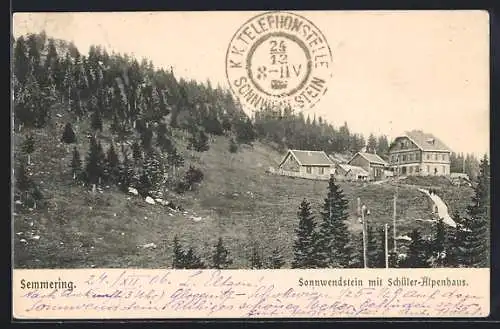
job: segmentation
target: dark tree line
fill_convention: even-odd
[[[332,152],[343,153],[354,153],[360,151],[366,147],[366,152],[377,153],[383,157],[387,156],[389,145],[388,140],[386,136],[379,136],[377,139],[372,133],[366,142],[363,135],[351,132],[346,122],[341,126],[337,128],[320,118],[305,116],[302,112],[296,113],[290,108],[283,109],[265,109],[255,112],[254,118],[255,124],[255,130],[258,138],[274,142],[283,148],[317,150],[322,150],[328,153]]]
[[[472,154],[468,154],[458,153],[452,152],[450,156],[450,172],[460,173],[464,173],[468,175],[472,180],[476,180],[479,174],[480,168],[480,161]]]
[[[129,136],[134,129],[141,133],[145,147],[155,126],[167,123],[169,127],[186,129],[192,133],[195,148],[206,149],[206,135],[234,135],[239,142],[251,142],[254,138],[253,126],[248,117],[233,100],[229,92],[219,87],[213,88],[209,82],[205,84],[175,78],[173,70],[155,69],[152,63],[146,60],[139,61],[127,55],[109,53],[100,46],[91,46],[87,55],[81,54],[77,48],[71,43],[46,37],[45,33],[31,34],[14,39],[13,64],[13,81],[15,121],[17,126],[42,128],[51,120],[51,107],[63,102],[76,121],[86,118],[90,119],[93,130],[102,132],[104,122],[111,122],[113,133],[123,139]]]

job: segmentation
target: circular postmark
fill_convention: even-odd
[[[233,36],[227,50],[226,57],[226,75],[232,92],[242,105],[250,109],[255,110],[285,106],[301,110],[313,107],[327,90],[327,82],[331,78],[332,54],[326,39],[319,29],[312,22],[301,16],[293,13],[279,12],[268,12],[255,16],[242,25]]]

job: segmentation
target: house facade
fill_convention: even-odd
[[[368,172],[363,169],[363,168],[347,164],[337,164],[336,170],[335,177],[340,180],[351,181],[363,181],[368,180],[369,174]]]
[[[425,176],[429,175],[442,176],[450,176],[450,158],[451,150],[440,140],[431,134],[423,132],[419,130],[413,130],[402,136],[397,137],[391,144],[389,150],[389,163],[395,174],[404,176],[417,175]]]
[[[368,174],[370,180],[379,180],[384,178],[384,171],[387,167],[388,163],[376,154],[360,152],[358,152],[349,160],[348,164],[354,166],[360,167],[364,169]]]
[[[289,150],[281,162],[278,167],[278,171],[294,173],[294,176],[302,176],[305,178],[314,178],[314,176],[321,176],[328,179],[335,171],[335,166],[332,160],[327,155],[325,152],[321,151],[293,150]]]

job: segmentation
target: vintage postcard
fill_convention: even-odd
[[[15,13],[12,20],[12,163],[13,317],[17,319],[123,319],[240,318],[487,317],[490,312],[490,284],[489,17],[486,11],[283,11],[59,13]]]

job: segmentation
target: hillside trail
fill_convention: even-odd
[[[418,188],[419,191],[427,195],[434,203],[437,209],[437,213],[440,219],[442,219],[444,223],[452,227],[456,227],[456,224],[451,217],[448,212],[448,208],[447,206],[439,196],[435,194],[431,194],[428,190],[420,188]]]

